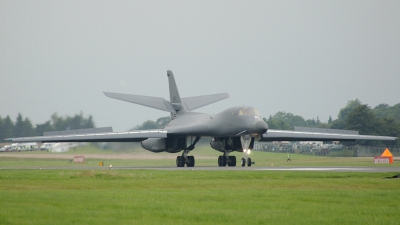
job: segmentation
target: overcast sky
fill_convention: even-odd
[[[334,120],[339,111],[348,101],[358,98],[364,103],[374,107],[382,102],[392,105],[400,102],[400,1],[320,1],[126,1],[15,1],[0,0],[0,116],[10,115],[14,121],[18,112],[32,120],[33,124],[45,123],[55,111],[61,116],[72,115],[83,111],[84,115],[93,115],[97,126],[113,126],[114,131],[127,130],[149,119],[153,120],[170,114],[165,112],[108,98],[101,93],[105,91],[163,97],[169,100],[167,70],[172,70],[182,97],[228,92],[230,98],[195,111],[217,113],[231,106],[248,105],[256,107],[264,117],[283,111],[294,113],[308,119],[319,117],[323,121],[327,121],[330,114]]]

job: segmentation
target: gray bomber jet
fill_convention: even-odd
[[[182,151],[182,155],[176,158],[176,167],[194,167],[196,158],[187,154],[194,149],[201,137],[212,137],[210,144],[212,148],[223,153],[218,159],[218,166],[236,166],[236,157],[228,155],[233,151],[243,152],[244,156],[240,162],[241,166],[252,166],[252,160],[248,156],[256,141],[266,142],[277,141],[344,141],[367,140],[381,140],[394,141],[395,137],[360,135],[355,131],[295,127],[294,131],[268,129],[268,126],[254,107],[244,106],[233,107],[216,114],[197,113],[191,111],[230,97],[225,93],[184,98],[180,97],[172,71],[167,71],[169,83],[170,102],[163,98],[137,95],[103,92],[108,97],[141,105],[169,112],[172,120],[163,129],[120,132],[112,132],[112,127],[49,132],[45,132],[43,136],[15,138],[10,138],[5,140],[16,142],[140,142],[143,148],[152,152],[163,152],[176,153]]]

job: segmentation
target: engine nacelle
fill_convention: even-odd
[[[150,138],[141,142],[141,145],[143,148],[152,152],[162,152],[166,151],[165,140],[167,139],[163,138]]]
[[[164,152],[174,153],[179,152],[186,148],[186,137],[171,137],[167,138],[150,138],[145,140],[141,142],[142,147],[145,149],[155,153]]]

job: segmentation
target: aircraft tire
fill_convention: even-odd
[[[236,157],[234,156],[229,156],[229,161],[228,166],[235,167],[236,165]]]
[[[194,167],[195,163],[195,159],[194,156],[188,156],[189,164],[186,166],[190,167]]]
[[[218,166],[222,167],[226,166],[226,157],[222,156],[219,156],[218,159]]]
[[[246,160],[247,159],[243,158],[241,160],[241,165],[243,168],[246,164]]]
[[[184,159],[182,156],[177,156],[176,161],[177,168],[178,167],[184,167],[185,164]]]
[[[248,158],[247,163],[248,167],[251,167],[252,163],[251,158]]]

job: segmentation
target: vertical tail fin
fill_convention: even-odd
[[[176,112],[171,112],[171,119],[173,119],[176,117],[178,110],[179,112],[182,108],[184,112],[185,111],[181,100],[177,86],[175,81],[174,76],[171,70],[168,70],[167,73],[169,83],[170,101],[175,111]]]
[[[180,104],[181,102],[181,100],[177,87],[174,77],[174,76],[171,70],[168,70],[167,73],[168,78],[169,82],[170,101],[172,103],[176,103]]]

